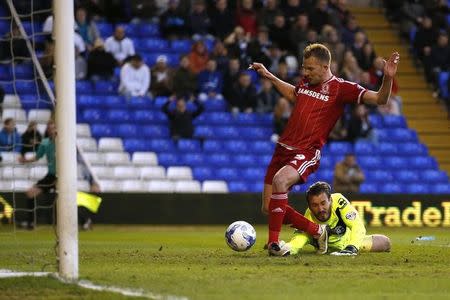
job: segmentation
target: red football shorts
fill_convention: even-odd
[[[277,144],[271,161],[267,169],[264,182],[271,185],[274,177],[277,172],[284,166],[289,165],[293,167],[299,174],[299,183],[305,183],[309,175],[313,173],[319,168],[320,162],[320,150],[304,150],[294,149],[290,150],[284,146]]]

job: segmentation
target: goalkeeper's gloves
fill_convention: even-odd
[[[344,248],[344,249],[340,251],[333,252],[329,255],[340,256],[355,256],[358,254],[358,250],[355,246],[351,245],[349,245]]]

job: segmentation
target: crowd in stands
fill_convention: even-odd
[[[385,1],[386,13],[390,20],[399,24],[401,34],[404,38],[409,40],[411,44],[411,48],[414,55],[423,67],[426,81],[432,85],[438,95],[444,100],[448,110],[450,111],[450,101],[449,90],[450,82],[449,78],[450,66],[450,47],[449,43],[450,25],[450,1],[446,0],[410,0],[406,1],[398,0],[392,1]]]
[[[292,105],[275,90],[270,81],[258,78],[257,74],[247,68],[250,62],[262,62],[279,78],[295,85],[301,76],[302,50],[311,43],[321,42],[329,48],[332,54],[332,72],[337,76],[357,83],[369,89],[377,90],[381,85],[383,74],[383,59],[376,54],[373,46],[355,18],[348,9],[346,0],[241,0],[237,1],[219,0],[117,1],[98,1],[80,0],[75,2],[75,34],[76,80],[106,80],[117,82],[117,93],[133,101],[133,97],[146,97],[150,100],[160,96],[169,98],[163,108],[171,122],[170,129],[173,138],[192,137],[192,120],[204,110],[202,102],[208,99],[226,100],[231,113],[273,113],[274,125],[273,142],[281,134],[292,110]],[[401,100],[397,95],[399,86],[394,82],[392,97],[388,105],[377,109],[363,104],[348,108],[346,113],[333,130],[329,140],[355,142],[363,138],[376,143],[377,136],[370,123],[368,114],[401,115]],[[447,68],[450,55],[444,56],[441,48],[449,49],[447,34],[443,32],[430,34],[439,28],[442,19],[434,24],[425,14],[429,8],[424,8],[423,13],[415,19],[405,19],[400,10],[391,12],[390,18],[419,26],[414,45],[418,56],[425,61],[430,60],[429,79],[435,78],[436,67]],[[169,63],[168,54],[160,53],[154,61],[149,61],[143,52],[142,40],[134,39],[129,30],[135,23],[141,26],[159,25],[160,38],[170,43],[189,41],[190,49],[181,55],[177,63]],[[54,43],[52,39],[53,15],[42,16],[43,30],[47,35],[39,50],[40,61],[47,77],[52,80],[54,68]],[[8,36],[20,36],[17,27],[13,26],[12,31],[4,36],[0,45],[0,60],[7,61],[14,57],[14,63],[20,63],[20,57],[30,56],[22,38],[13,39],[12,49]],[[115,25],[111,36],[102,36],[98,26],[106,21]],[[416,6],[418,1],[386,1],[386,5]],[[187,101],[195,102],[196,111],[185,110]],[[41,139],[27,137],[28,145],[34,145]],[[36,127],[30,123],[30,132]],[[433,11],[437,14],[443,6]],[[409,34],[410,29],[405,29],[404,33]]]

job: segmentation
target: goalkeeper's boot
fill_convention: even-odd
[[[329,226],[325,224],[321,225],[319,225],[322,230],[322,231],[319,237],[316,238],[317,242],[318,248],[316,253],[322,255],[322,254],[326,254],[328,249],[328,236]]]
[[[268,249],[269,255],[274,256],[289,256],[291,248],[289,244],[288,244],[283,241],[279,241],[278,243],[274,242],[273,242],[268,245]]]

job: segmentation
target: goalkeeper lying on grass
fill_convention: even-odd
[[[305,217],[318,224],[327,224],[329,228],[328,254],[340,256],[357,255],[359,251],[370,252],[385,252],[390,251],[391,243],[389,238],[383,235],[376,234],[372,235],[366,235],[366,230],[363,221],[359,216],[357,211],[345,197],[339,193],[335,193],[331,194],[331,189],[330,185],[324,182],[317,182],[310,186],[306,194],[309,208],[305,211]],[[288,244],[286,245],[290,247],[290,255],[297,254],[306,244],[310,244],[314,245],[314,241],[311,236],[303,232],[297,232]]]

